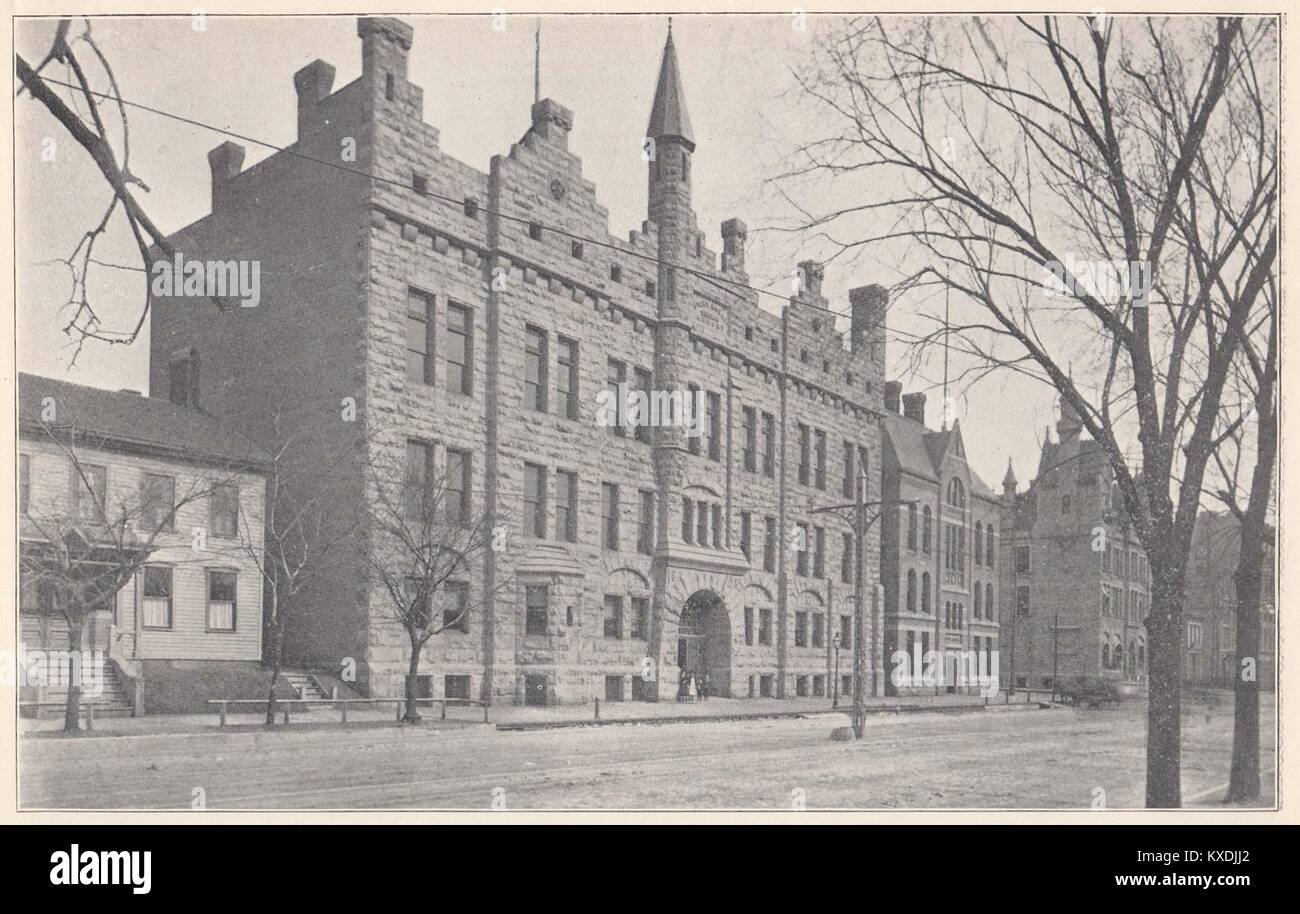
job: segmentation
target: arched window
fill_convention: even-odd
[[[986,584],[985,597],[985,608],[986,618],[991,620],[995,619],[995,609],[993,585],[991,582]]]
[[[983,527],[982,522],[977,521],[975,526],[974,545],[974,563],[977,567],[983,565]]]
[[[931,610],[930,583],[930,576],[928,571],[923,573],[922,577],[921,598],[921,612],[929,614]]]
[[[994,547],[994,526],[990,523],[986,529],[986,543],[985,550],[988,567],[992,568],[995,567],[994,560],[995,556]]]
[[[917,509],[915,504],[908,504],[907,533],[907,543],[910,550],[915,551],[917,547]]]
[[[930,506],[924,506],[922,517],[922,549],[925,554],[930,554],[931,550],[932,532],[932,514]]]
[[[1102,668],[1106,669],[1110,668],[1110,647],[1109,643],[1103,643],[1101,650],[1101,662]]]
[[[1122,644],[1115,644],[1112,659],[1114,669],[1123,669],[1124,651]]]
[[[1144,668],[1145,664],[1145,643],[1140,641],[1137,646],[1137,665],[1139,673]]]
[[[906,607],[908,612],[916,612],[916,574],[914,570],[909,570],[907,577]]]
[[[960,480],[954,477],[950,482],[948,488],[948,497],[947,504],[953,507],[962,508],[965,506],[965,497],[964,488]]]
[[[982,592],[980,582],[975,582],[974,587],[974,618],[977,620],[983,619]]]
[[[1135,642],[1130,639],[1127,656],[1127,669],[1128,675],[1132,676],[1136,673],[1135,666],[1135,659],[1136,655]]]

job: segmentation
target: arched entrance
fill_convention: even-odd
[[[683,605],[678,626],[677,661],[679,668],[699,680],[707,672],[710,695],[731,696],[730,627],[725,604],[717,594],[708,590],[700,590],[689,597]]]

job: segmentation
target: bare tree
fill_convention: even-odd
[[[956,338],[975,378],[1009,368],[1051,385],[1102,447],[1150,563],[1153,588],[1148,627],[1147,806],[1180,805],[1180,649],[1186,565],[1205,472],[1215,448],[1224,387],[1262,290],[1273,278],[1277,248],[1276,134],[1251,97],[1267,93],[1276,39],[1273,20],[1117,18],[854,20],[823,44],[815,61],[798,77],[802,91],[818,103],[828,133],[801,147],[777,184],[788,199],[815,198],[818,182],[834,186],[836,203],[823,209],[805,202],[789,229],[815,236],[841,257],[868,251],[880,259],[918,261],[893,291],[895,298],[946,289],[960,310],[911,342],[919,350]],[[1124,452],[1131,436],[1140,445],[1140,473]],[[1099,282],[1108,270],[1119,274],[1117,284]]]
[[[106,492],[106,478],[93,460],[83,456],[84,447],[94,447],[95,438],[79,440],[76,429],[47,424],[43,426],[44,435],[65,454],[71,467],[72,483],[68,500],[30,508],[20,519],[23,528],[19,564],[22,588],[34,588],[51,611],[62,617],[67,624],[69,656],[80,663],[87,623],[95,611],[112,611],[118,592],[137,575],[172,534],[178,514],[185,506],[204,499],[234,476],[229,472],[193,466],[184,492],[167,491],[143,483],[133,495]],[[79,732],[81,689],[79,676],[70,678],[66,701],[64,731]]]
[[[471,585],[474,569],[482,566],[487,551],[495,546],[494,530],[487,514],[474,506],[484,499],[474,499],[467,468],[454,457],[446,457],[441,467],[435,467],[433,446],[408,444],[404,460],[376,458],[369,466],[370,527],[362,549],[373,582],[383,589],[388,618],[403,627],[409,645],[409,663],[405,686],[405,721],[418,723],[418,678],[423,647],[433,638],[446,630],[463,628],[475,610],[490,611],[506,584],[500,582],[491,592],[474,590]]]

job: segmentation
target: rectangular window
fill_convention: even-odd
[[[854,479],[855,459],[854,461],[856,447],[853,443],[846,440],[843,444],[843,465],[842,496],[846,498],[851,499],[855,497]]]
[[[556,391],[557,405],[567,419],[576,420],[579,416],[578,408],[579,386],[579,357],[578,342],[560,335],[558,338]]]
[[[548,632],[549,600],[548,585],[530,585],[525,588],[526,616],[526,635],[545,636]]]
[[[175,404],[192,408],[198,408],[199,404],[198,394],[199,368],[198,350],[190,349],[174,356],[168,363],[168,399]]]
[[[776,518],[768,516],[763,519],[765,524],[764,541],[764,556],[763,567],[766,572],[775,572],[777,559],[776,528]]]
[[[211,631],[236,631],[237,609],[236,592],[237,574],[232,571],[208,570],[207,628]]]
[[[819,578],[825,578],[825,554],[826,540],[824,527],[814,527],[814,549],[813,576]]]
[[[795,647],[806,647],[808,644],[808,621],[809,613],[802,611],[795,612]]]
[[[842,533],[841,583],[851,584],[855,582],[855,572],[856,566],[854,552],[854,539],[852,533]]]
[[[616,551],[620,549],[619,536],[619,490],[617,484],[603,483],[602,488],[602,541],[605,548]]]
[[[720,395],[709,391],[706,397],[707,409],[707,419],[706,426],[708,439],[707,446],[707,453],[710,460],[717,461],[721,460],[721,452],[722,438],[721,429],[722,411]]]
[[[644,597],[631,597],[631,627],[630,638],[636,640],[644,640],[648,639],[649,619],[649,599]]]
[[[547,514],[546,495],[546,469],[540,465],[524,463],[524,496],[523,529],[525,535],[543,539],[546,535],[546,518]]]
[[[614,415],[610,417],[613,421],[611,428],[614,433],[622,438],[626,436],[625,420],[621,390],[627,379],[627,365],[621,361],[614,359],[609,359],[607,363],[607,389],[611,395],[615,406]]]
[[[770,478],[775,476],[775,420],[772,414],[764,412],[762,416],[763,475]]]
[[[754,641],[754,608],[751,606],[744,606],[744,637],[746,645],[753,645]]]
[[[683,542],[689,544],[693,543],[694,535],[693,501],[689,498],[683,498],[682,507],[682,538]]]
[[[211,536],[223,538],[234,538],[237,534],[237,528],[239,509],[239,490],[234,484],[225,484],[214,487],[209,499]]]
[[[805,675],[798,675],[796,678],[796,697],[808,697],[808,681],[809,677]]]
[[[1030,572],[1030,546],[1017,546],[1015,549],[1015,569],[1017,574],[1025,574]]]
[[[771,609],[760,609],[760,616],[759,639],[759,645],[772,645],[772,630],[773,614]]]
[[[557,495],[556,512],[556,534],[558,539],[569,542],[577,542],[577,476],[574,472],[559,470],[556,474]]]
[[[747,560],[752,560],[752,548],[751,544],[752,532],[752,514],[749,512],[740,512],[740,519],[741,526],[740,533],[740,550]]]
[[[817,430],[814,437],[814,452],[815,456],[814,477],[815,487],[820,490],[826,490],[826,479],[827,437],[825,431]]]
[[[545,331],[530,325],[526,327],[525,354],[525,391],[524,404],[527,409],[543,412],[547,412],[547,339]]]
[[[624,677],[621,675],[607,675],[604,677],[605,687],[605,693],[604,697],[607,702],[620,702],[624,701]]]
[[[810,544],[809,543],[808,528],[806,524],[800,523],[796,525],[798,534],[796,541],[796,575],[803,577],[808,577]]]
[[[798,482],[803,485],[809,485],[811,472],[810,461],[811,457],[810,452],[811,445],[810,440],[811,429],[807,426],[801,423],[797,425],[798,433],[799,452],[798,471]]]
[[[824,697],[826,693],[825,679],[825,675],[816,675],[812,677],[813,681],[813,697]]]
[[[821,613],[814,613],[812,616],[812,646],[816,648],[821,648],[825,646],[825,616]]]
[[[472,460],[470,453],[462,450],[448,449],[446,453],[447,462],[444,501],[446,521],[449,525],[467,526],[470,521],[472,506],[471,502]]]
[[[29,455],[20,454],[20,485],[19,502],[20,512],[24,514],[28,513],[30,500],[30,460]]]
[[[640,508],[638,522],[638,532],[637,549],[640,553],[649,555],[653,554],[654,534],[654,492],[642,490],[640,494]]]
[[[757,468],[757,421],[756,410],[752,407],[742,407],[742,465],[746,471],[755,472]]]
[[[106,490],[107,470],[103,465],[81,464],[74,462],[72,470],[73,480],[74,501],[77,516],[84,520],[102,521],[106,515]]]
[[[406,445],[403,497],[406,518],[417,521],[423,517],[430,479],[432,474],[432,446],[427,443],[408,439]]]
[[[772,697],[775,678],[773,674],[764,674],[759,676],[759,693],[760,697]]]
[[[467,395],[472,395],[473,355],[473,324],[470,310],[466,307],[455,303],[447,303],[447,326],[446,381],[448,390]]]
[[[414,289],[408,289],[406,328],[406,375],[408,380],[428,385],[433,383],[434,377],[432,357],[435,297]]]
[[[467,582],[449,582],[444,585],[443,604],[443,624],[444,628],[456,631],[469,632],[469,586]]]
[[[696,513],[696,544],[702,546],[709,546],[709,506],[703,502],[698,502]]]
[[[700,388],[693,384],[689,384],[687,392],[687,397],[684,407],[685,417],[693,431],[698,431],[700,434],[688,434],[687,443],[687,448],[690,454],[697,456],[701,454],[701,438],[708,434],[705,415],[697,415],[697,410],[707,410],[706,406],[702,405],[702,401]]]
[[[174,530],[175,490],[175,478],[167,475],[151,473],[145,473],[142,478],[141,493],[141,521],[145,528],[143,532],[148,535],[160,530]]]
[[[471,688],[471,676],[463,675],[444,675],[444,697],[448,699],[469,700]]]
[[[648,369],[634,369],[634,388],[642,393],[643,398],[641,410],[640,421],[635,428],[634,433],[636,440],[648,444],[652,442],[653,429],[648,416],[648,408],[649,399],[653,386],[653,375]]]
[[[714,504],[711,509],[712,531],[712,539],[714,548],[723,549],[724,532],[722,518],[722,509],[720,505]]]
[[[604,637],[608,639],[616,639],[621,640],[623,636],[623,600],[621,596],[611,595],[604,595],[603,629]]]
[[[1027,617],[1030,613],[1030,590],[1029,586],[1021,585],[1016,588],[1016,611],[1018,616]]]
[[[840,615],[840,647],[843,649],[852,649],[853,639],[853,617],[850,615]]]
[[[143,568],[142,595],[142,626],[148,629],[170,629],[172,625],[172,586],[173,582],[172,569],[166,566],[156,565],[147,565]]]

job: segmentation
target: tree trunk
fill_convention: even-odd
[[[1148,650],[1148,704],[1146,794],[1146,808],[1178,808],[1181,804],[1181,722],[1180,718],[1181,686],[1181,587],[1169,584],[1167,578],[1161,579],[1153,567],[1153,584],[1152,604],[1148,624],[1149,637]]]
[[[420,658],[420,651],[422,646],[413,639],[411,646],[411,654],[405,687],[406,709],[403,720],[412,723],[419,723],[422,719],[418,712],[416,701],[418,697],[417,680]]]
[[[70,679],[68,685],[65,709],[64,733],[80,733],[79,719],[81,694],[80,675],[80,659],[85,621],[85,617],[68,625],[68,651],[70,658],[74,658],[69,669]],[[76,670],[78,675],[70,675]]]
[[[267,706],[265,721],[265,726],[273,726],[276,709],[275,688],[280,673],[282,658],[283,626],[276,620],[271,623],[272,642],[271,647],[271,672],[270,683],[268,691]]]

